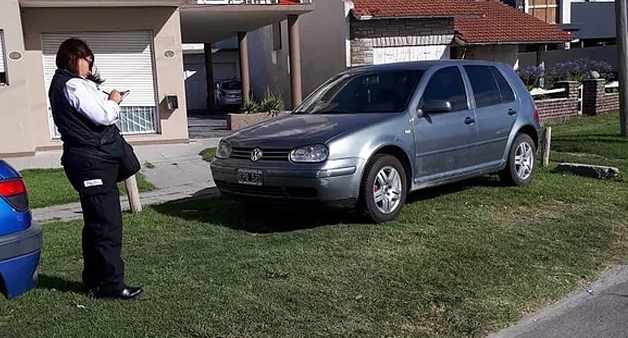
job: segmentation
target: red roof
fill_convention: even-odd
[[[471,4],[465,0],[353,0],[353,11],[356,16],[370,16],[382,18],[405,17],[450,17],[476,15],[482,14]]]
[[[484,0],[478,1],[466,0],[483,13],[483,17],[465,18],[455,18],[455,28],[460,39],[469,44],[480,44],[485,43],[489,44],[508,43],[565,42],[573,40],[571,34],[543,21],[496,0]]]

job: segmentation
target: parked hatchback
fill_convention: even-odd
[[[535,159],[540,129],[538,112],[531,96],[512,68],[505,64],[490,62],[452,60],[444,61],[401,63],[364,67],[343,72],[323,84],[290,114],[237,131],[221,141],[211,169],[218,188],[225,196],[262,202],[310,201],[333,207],[356,208],[378,223],[393,220],[401,211],[409,192],[490,173],[498,173],[503,180],[513,185],[527,185],[535,176]]]
[[[6,298],[11,299],[26,293],[35,287],[37,279],[37,269],[39,264],[41,248],[41,238],[42,230],[41,226],[33,222],[30,211],[26,187],[19,173],[5,162],[0,159],[0,291]]]
[[[242,103],[242,90],[241,81],[234,79],[219,81],[216,84],[216,95],[217,107],[221,110],[231,107],[239,107]]]

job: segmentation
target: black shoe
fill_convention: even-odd
[[[107,290],[98,288],[90,290],[90,295],[96,298],[104,298],[125,299],[123,300],[130,299],[134,299],[139,297],[142,293],[142,288],[126,286],[121,289],[115,290]]]

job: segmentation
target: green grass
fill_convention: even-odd
[[[609,114],[600,116],[580,118],[565,124],[554,125],[552,128],[552,151],[576,153],[595,154],[610,158],[628,160],[628,137],[620,137],[620,129],[619,114]]]
[[[249,210],[238,204],[221,199],[189,201],[150,207],[138,215],[126,215],[123,251],[128,283],[145,286],[145,296],[132,302],[93,300],[78,292],[81,268],[80,222],[45,223],[39,288],[11,302],[0,300],[0,336],[4,338],[53,336],[64,337],[372,337],[480,337],[518,321],[523,316],[554,302],[576,288],[596,278],[603,269],[628,258],[628,183],[622,180],[604,181],[552,173],[552,168],[540,169],[535,183],[523,188],[503,188],[493,176],[413,194],[399,220],[385,225],[356,224],[350,215],[333,213]],[[554,127],[557,137],[576,126],[579,121]]]
[[[200,153],[204,161],[211,162],[215,159],[216,152],[216,148],[208,148],[204,150]]]
[[[63,169],[28,169],[20,171],[26,182],[31,208],[38,208],[75,202],[79,200],[77,194],[68,181]],[[136,175],[139,192],[145,192],[154,190],[154,186],[144,178],[143,174],[139,173]],[[120,183],[119,185],[122,196],[126,194],[124,184]]]
[[[624,174],[628,173],[628,137],[619,136],[619,114],[608,114],[599,116],[582,118],[565,124],[552,125],[551,160],[558,162],[574,162],[579,163],[618,167]]]

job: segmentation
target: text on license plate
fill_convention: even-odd
[[[261,170],[249,169],[238,169],[238,184],[252,185],[261,186],[263,183],[263,174]]]

